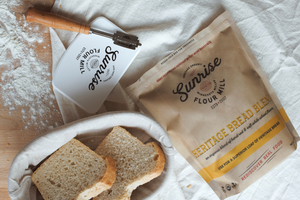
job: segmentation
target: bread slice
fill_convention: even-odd
[[[164,168],[165,162],[165,158],[163,152],[159,146],[153,142],[144,144],[124,129],[120,127],[114,127],[113,129],[100,145],[96,148],[95,152],[100,155],[109,156],[113,158],[116,162],[117,166],[117,175],[116,180],[113,185],[110,189],[103,192],[99,195],[92,200],[129,200],[131,195],[132,191],[138,187],[138,186],[150,181],[161,174]]]
[[[45,200],[87,200],[98,195],[103,191],[110,188],[115,180],[116,176],[116,162],[110,157],[107,158],[100,156],[76,139],[73,139],[65,144],[49,157],[32,175],[32,180],[35,184]]]

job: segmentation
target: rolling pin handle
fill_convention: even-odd
[[[37,10],[31,7],[28,11],[26,15],[26,21],[29,22],[36,22],[45,25],[49,27],[76,32],[85,34],[89,34],[90,30],[89,26],[82,25],[54,14]]]

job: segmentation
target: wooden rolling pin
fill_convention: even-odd
[[[138,37],[131,35],[118,31],[116,33],[112,34],[98,30],[94,29],[90,26],[82,25],[78,23],[62,17],[52,13],[40,11],[30,7],[26,15],[26,21],[29,22],[36,22],[53,28],[86,34],[94,34],[106,37],[113,39],[114,43],[114,44],[131,49],[135,49],[136,47],[141,46],[141,43],[139,43]]]

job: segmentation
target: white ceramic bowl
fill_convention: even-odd
[[[73,138],[76,138],[92,149],[93,151],[98,145],[112,129],[115,126],[121,126],[125,128],[135,136],[139,138],[143,142],[156,141],[164,152],[166,160],[164,171],[160,176],[148,183],[137,188],[132,195],[131,200],[154,199],[157,194],[163,192],[165,186],[170,180],[171,171],[173,170],[174,160],[173,156],[174,152],[170,139],[165,131],[157,122],[150,118],[139,113],[127,112],[113,112],[99,115],[84,119],[56,128],[37,138],[25,146],[16,156],[11,166],[8,179],[8,191],[12,200],[17,199],[28,200],[39,199],[36,187],[31,183],[31,175],[35,167],[36,166],[60,147]]]

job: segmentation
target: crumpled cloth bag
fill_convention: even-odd
[[[112,112],[91,117],[68,124],[57,128],[37,138],[28,144],[18,153],[13,161],[9,172],[8,185],[8,191],[12,200],[37,200],[42,199],[41,195],[37,191],[37,189],[31,180],[31,176],[35,167],[36,166],[60,147],[75,137],[93,150],[97,147],[114,126],[120,126],[124,127],[135,136],[145,143],[153,141],[160,145],[165,155],[166,161],[164,170],[160,176],[153,180],[137,188],[133,193],[131,197],[132,200],[151,199],[155,199],[156,195],[163,192],[165,187],[172,178],[174,162],[174,150],[171,142],[165,130],[156,122],[143,114],[131,112]]]

